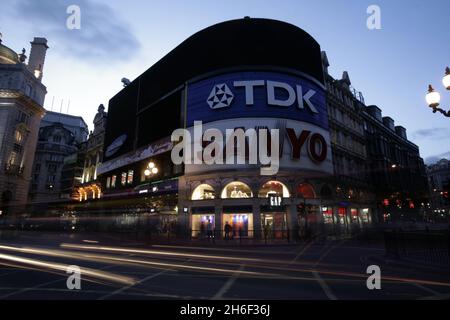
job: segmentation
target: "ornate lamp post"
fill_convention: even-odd
[[[146,177],[150,177],[152,175],[156,175],[159,171],[154,162],[150,162],[144,172],[144,174]]]
[[[428,88],[428,92],[426,95],[426,102],[428,103],[429,107],[433,109],[433,113],[436,113],[438,111],[447,117],[450,117],[450,110],[446,111],[443,109],[438,107],[440,102],[440,96],[439,92],[435,91],[431,84]],[[442,80],[444,87],[448,90],[450,90],[450,67],[446,67],[445,75]]]

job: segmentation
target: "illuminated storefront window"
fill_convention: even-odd
[[[133,170],[129,170],[128,173],[127,180],[127,184],[132,184],[133,182],[134,172]]]
[[[230,182],[223,190],[221,196],[221,198],[225,199],[228,198],[252,198],[253,194],[249,186],[244,183],[240,182]]]
[[[126,185],[127,174],[128,173],[124,172],[121,174],[121,185],[124,186]]]
[[[215,197],[215,192],[212,186],[211,186],[207,184],[202,184],[195,188],[195,189],[192,194],[191,200],[201,200],[214,199]]]
[[[325,225],[326,224],[332,224],[333,222],[333,211],[331,207],[322,207],[322,213]]]
[[[358,209],[352,208],[351,211],[351,219],[352,223],[358,223]]]
[[[253,237],[253,214],[244,214],[223,214],[222,220],[223,222],[223,228],[228,223],[231,227],[231,237]]]
[[[297,195],[301,198],[309,199],[313,199],[316,198],[315,192],[313,186],[307,183],[303,183],[299,185],[297,189]]]
[[[192,236],[195,237],[199,237],[204,238],[208,235],[207,234],[208,229],[214,231],[215,227],[215,215],[213,214],[193,214],[192,217]]]
[[[346,208],[340,207],[339,209],[338,207],[339,223],[341,224],[345,224],[346,214]]]
[[[111,186],[111,177],[107,177],[106,186],[106,188],[110,188]]]
[[[266,183],[265,183],[259,191],[258,196],[261,198],[265,198],[273,196],[287,198],[290,196],[289,192],[287,188],[283,183],[276,181],[270,181]]]
[[[363,223],[367,223],[371,222],[369,220],[369,209],[367,208],[365,208],[361,210],[361,218]]]
[[[116,185],[116,179],[117,179],[116,175],[113,175],[111,179],[111,186],[113,189]]]

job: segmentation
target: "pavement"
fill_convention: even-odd
[[[200,299],[226,300],[233,299],[341,300],[380,299],[396,300],[413,299],[450,299],[450,270],[439,268],[439,272],[413,263],[392,263],[384,255],[384,249],[381,244],[364,242],[351,239],[293,244],[272,243],[272,245],[250,244],[245,245],[179,242],[164,244],[151,244],[113,236],[74,233],[70,234],[29,232],[0,239],[0,300],[66,300],[81,299],[85,300]],[[369,276],[366,272],[368,266],[374,264],[381,267],[381,290],[368,290],[366,282]],[[68,277],[74,274],[66,272],[69,266],[78,267],[81,273],[80,290],[67,288]],[[72,276],[68,283],[77,283]]]

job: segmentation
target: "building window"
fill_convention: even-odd
[[[23,139],[23,134],[18,130],[16,130],[14,134],[15,140],[15,142],[19,144],[22,143]]]
[[[202,184],[200,185],[194,189],[191,199],[194,200],[199,200],[214,199],[215,197],[215,192],[213,187],[207,184]]]
[[[57,135],[55,136],[53,136],[53,142],[56,143],[60,143],[61,141],[61,136]]]
[[[106,188],[110,188],[111,186],[111,177],[107,177],[106,184]]]
[[[326,224],[332,224],[333,222],[333,212],[332,207],[322,207],[322,213],[325,225]]]
[[[134,171],[135,170],[129,170],[128,173],[127,180],[127,184],[131,184],[133,183]]]
[[[358,210],[354,208],[351,208],[351,219],[353,223],[357,223],[358,221]]]
[[[35,172],[38,173],[39,173],[41,168],[41,163],[40,165],[39,163],[35,165]]]
[[[361,218],[363,223],[368,223],[369,221],[369,209],[367,208],[365,208],[361,210]]]
[[[315,192],[313,187],[309,184],[307,183],[303,183],[299,185],[297,189],[297,195],[301,198],[309,199],[313,199],[316,198]]]
[[[232,182],[227,185],[223,190],[221,196],[221,198],[225,199],[228,198],[249,198],[253,197],[253,193],[248,185],[242,182],[236,181],[238,182]]]
[[[127,173],[126,172],[122,172],[121,177],[121,185],[124,186],[126,185],[127,175]]]
[[[51,156],[50,154],[49,160],[52,161],[59,162],[57,161],[62,161],[63,157],[62,159],[63,156],[55,155],[57,154],[52,154]]]
[[[265,183],[259,191],[258,197],[263,198],[267,198],[272,196],[288,198],[290,195],[288,190],[286,186],[282,183],[278,181],[270,181],[266,183]]]
[[[116,186],[116,182],[117,176],[115,175],[113,175],[111,179],[111,188],[115,188]]]
[[[18,152],[12,151],[10,154],[9,158],[8,159],[8,164],[10,165],[14,165],[16,163],[18,154],[16,153]]]
[[[23,123],[28,124],[29,120],[29,116],[25,113],[21,111],[20,110],[17,117],[17,121]]]

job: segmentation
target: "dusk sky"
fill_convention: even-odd
[[[315,38],[328,55],[331,75],[339,79],[344,70],[348,71],[353,86],[363,93],[366,104],[377,104],[383,111],[383,115],[392,117],[396,124],[406,127],[409,139],[419,145],[422,157],[445,156],[450,159],[450,119],[438,114],[433,114],[426,104],[424,98],[429,82],[441,93],[443,109],[450,109],[450,92],[445,90],[441,82],[446,66],[450,65],[449,17],[450,0],[399,0],[391,1],[369,0],[263,1],[259,0],[196,1],[90,0],[2,0],[0,11],[0,31],[3,35],[3,44],[19,52],[24,47],[29,52],[29,43],[35,36],[48,38],[49,46],[43,80],[48,90],[45,107],[59,112],[63,100],[62,112],[66,112],[70,101],[69,113],[82,116],[92,129],[92,121],[100,102],[107,107],[109,99],[122,89],[121,78],[126,77],[133,80],[180,43],[194,33],[213,24],[246,16],[277,19],[291,23],[303,29]],[[81,30],[69,30],[66,26],[66,8],[74,3],[81,8]],[[378,5],[381,10],[381,30],[369,30],[365,24],[369,15],[366,11],[369,5]]]

